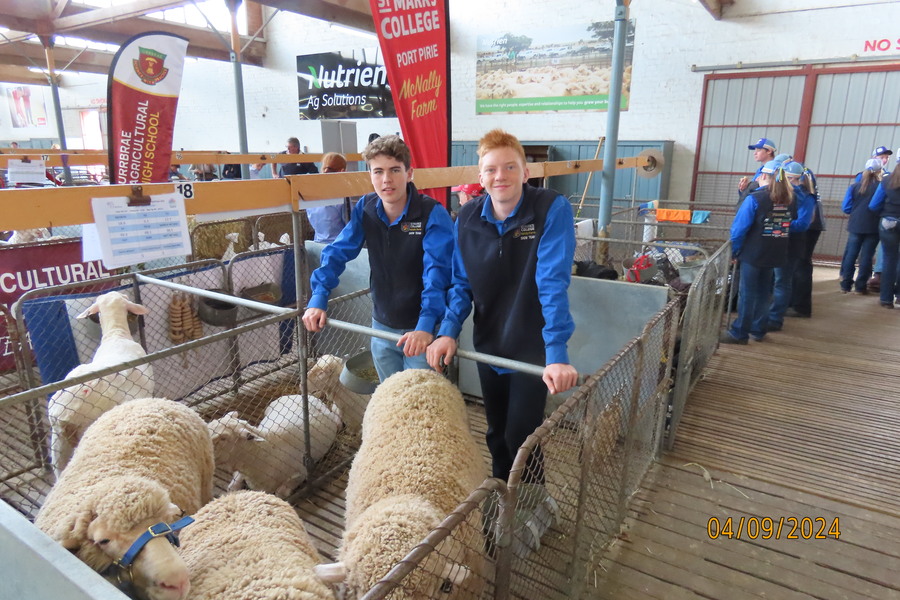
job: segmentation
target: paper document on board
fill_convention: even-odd
[[[148,206],[129,206],[129,197],[92,198],[92,207],[104,266],[109,269],[128,266],[156,259],[192,254],[183,197],[173,193],[152,196]]]

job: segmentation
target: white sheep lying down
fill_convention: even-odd
[[[308,474],[305,462],[304,414],[301,395],[286,395],[278,398],[269,404],[259,425],[254,426],[239,417],[237,411],[233,411],[209,423],[217,464],[236,472],[228,487],[230,491],[239,489],[245,480],[249,488],[277,494],[281,498],[287,497],[297,486],[306,481]],[[324,402],[308,394],[311,458],[314,463],[321,461],[333,443],[341,424],[340,418]]]
[[[191,578],[190,600],[334,600],[334,595],[330,588],[317,577],[312,568],[321,560],[295,510],[283,500],[264,492],[240,491],[221,496],[205,506],[194,515],[196,522],[182,532],[180,553],[188,568]]]
[[[358,598],[382,578],[482,483],[486,476],[486,465],[470,432],[464,401],[458,389],[438,373],[426,370],[408,370],[393,375],[378,386],[369,403],[362,428],[362,443],[350,470],[346,494],[346,526],[338,563],[318,566],[317,571],[324,579],[334,582],[345,579],[348,598]],[[414,571],[391,597],[404,599],[447,598],[479,598],[485,577],[480,511],[472,511],[471,527],[463,527],[465,542],[448,537],[423,564],[426,572]],[[441,589],[450,593],[437,596]]]
[[[88,426],[106,411],[128,400],[152,396],[154,384],[151,364],[144,364],[59,390],[51,396],[48,406],[48,414],[51,427],[51,462],[57,478],[70,460],[72,453]],[[80,376],[130,360],[146,356],[143,347],[132,339],[127,322],[128,312],[140,315],[148,313],[146,308],[131,301],[122,293],[114,291],[98,296],[93,304],[77,317],[82,318],[98,312],[102,331],[102,338],[91,362],[77,366],[68,373],[66,378]]]
[[[342,359],[333,355],[326,354],[318,357],[308,371],[308,388],[310,393],[330,403],[349,431],[355,432],[359,431],[370,396],[356,393],[346,388],[340,381],[340,376],[344,363]]]
[[[85,433],[70,462],[49,494],[34,522],[38,527],[97,571],[102,572],[124,555],[134,541],[150,526],[160,522],[171,523],[184,511],[190,515],[212,498],[214,469],[212,445],[205,422],[193,410],[167,399],[147,398],[134,400],[112,409],[100,417]],[[132,581],[138,596],[152,600],[183,600],[189,589],[188,573],[184,563],[164,536],[149,541],[133,563]]]

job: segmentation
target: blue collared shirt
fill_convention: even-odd
[[[542,235],[538,243],[537,256],[536,283],[545,324],[542,330],[546,355],[546,364],[569,363],[567,343],[575,328],[569,309],[568,292],[575,247],[574,220],[571,205],[565,197],[560,195],[552,203],[547,214]],[[472,308],[472,292],[458,243],[453,246],[452,273],[451,284],[447,294],[447,307],[438,334],[457,338]],[[507,230],[508,224],[517,213],[521,205],[522,199],[504,221],[497,220],[493,215],[491,197],[487,196],[480,218],[494,225],[501,236]],[[454,239],[458,239],[458,220],[454,225]],[[494,368],[498,373],[509,373],[509,370]]]
[[[450,282],[450,266],[448,259],[453,249],[453,223],[444,206],[438,205],[431,211],[422,240],[424,253],[423,260],[423,287],[421,308],[415,329],[432,333],[443,314],[445,305],[445,292]],[[306,307],[326,310],[330,293],[338,284],[347,262],[351,261],[359,255],[365,241],[363,226],[363,215],[366,195],[356,203],[351,212],[350,220],[334,241],[322,250],[321,265],[311,276],[311,297]],[[400,216],[390,223],[384,210],[382,200],[377,198],[376,211],[379,218],[387,227],[396,226],[406,216],[409,205],[409,197]]]

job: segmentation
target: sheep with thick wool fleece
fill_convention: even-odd
[[[195,523],[182,532],[180,553],[190,571],[191,583],[190,600],[334,600],[335,596],[329,587],[316,576],[312,568],[321,560],[295,510],[286,502],[270,494],[253,491],[239,491],[224,495],[212,501],[194,515]]]
[[[168,399],[145,398],[133,400],[112,409],[100,417],[86,431],[70,462],[48,495],[35,520],[35,525],[75,554],[89,566],[100,572],[122,557],[134,541],[153,524],[174,521],[182,512],[193,513],[212,498],[214,465],[212,443],[205,422],[191,409]],[[189,590],[188,573],[183,562],[165,537],[152,539],[137,556],[132,568],[133,582],[139,596],[153,600],[182,600]]]
[[[259,425],[254,426],[239,417],[236,410],[208,423],[217,464],[236,472],[228,487],[230,491],[239,489],[245,480],[250,489],[266,491],[284,498],[307,479],[308,474],[305,462],[306,451],[304,434],[305,424],[301,395],[286,395],[278,398],[269,404]],[[323,458],[333,443],[341,424],[340,417],[318,398],[308,395],[308,404],[311,459],[315,464]]]
[[[370,396],[356,393],[346,388],[340,381],[340,375],[345,363],[339,357],[327,354],[318,357],[308,371],[308,392],[331,403],[349,431],[359,432]]]
[[[334,582],[345,579],[348,598],[358,598],[379,581],[482,483],[486,476],[486,464],[470,432],[465,404],[459,390],[441,375],[429,370],[407,370],[392,375],[378,386],[368,405],[362,428],[362,443],[351,466],[346,493],[346,525],[338,564],[318,566],[317,571],[324,579]],[[460,528],[459,535],[449,536],[403,583],[392,597],[405,599],[444,598],[478,598],[485,578],[480,510],[470,512],[471,521]],[[449,584],[452,590],[449,594],[435,595]]]
[[[51,427],[51,463],[57,478],[70,460],[72,453],[88,426],[106,411],[131,399],[152,396],[154,387],[153,372],[151,364],[144,364],[59,390],[51,396],[48,406],[48,415]],[[67,374],[66,378],[77,377],[127,361],[147,356],[143,347],[132,339],[127,318],[129,312],[138,315],[147,314],[146,308],[131,301],[120,292],[112,291],[99,296],[78,318],[98,313],[102,332],[101,340],[91,362],[77,366]]]

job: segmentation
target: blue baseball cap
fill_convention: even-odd
[[[764,138],[760,138],[755,144],[747,146],[749,150],[752,150],[766,148],[774,153],[777,149],[775,143],[768,139]]]
[[[788,161],[782,166],[786,174],[793,177],[801,177],[805,170],[804,166],[802,164],[795,161]]]
[[[789,154],[780,154],[775,156],[773,160],[780,163],[788,163],[792,161],[792,156]]]
[[[767,174],[773,174],[781,167],[781,163],[775,160],[768,161],[762,168],[760,172]]]
[[[872,157],[876,157],[882,155],[891,155],[893,154],[892,150],[884,146],[880,146],[875,148],[872,154]]]

